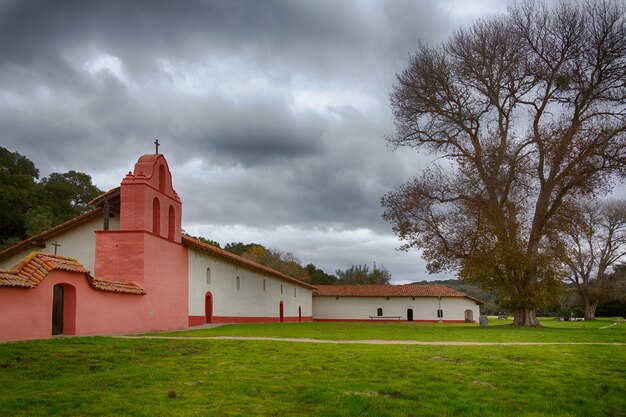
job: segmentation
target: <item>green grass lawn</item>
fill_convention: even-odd
[[[86,337],[0,344],[0,416],[9,416],[293,416],[626,416],[626,349],[622,346],[559,345],[535,346],[490,346],[328,345],[266,341],[193,340],[139,340]]]
[[[599,328],[612,324],[616,319],[602,318],[593,321],[585,322],[558,322],[551,319],[542,319],[542,328],[523,328],[511,326],[511,320],[492,319],[488,328],[481,328],[476,324],[420,323],[332,322],[253,324],[226,325],[213,328],[157,334],[181,337],[198,336],[248,336],[354,340],[358,339],[375,340],[461,341],[489,342],[626,342],[626,323],[604,329]]]

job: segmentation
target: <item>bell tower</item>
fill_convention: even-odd
[[[181,291],[180,297],[186,297],[187,279],[187,251],[181,242],[181,224],[182,204],[172,184],[172,176],[164,156],[160,154],[142,155],[137,162],[133,171],[128,173],[120,185],[120,230],[105,230],[96,232],[96,250],[95,277],[121,281],[131,281],[144,288],[149,297],[163,290],[170,291],[164,295],[164,300],[171,296],[174,291]]]
[[[171,174],[165,158],[160,154],[142,155],[135,165],[134,172],[129,172],[123,180],[121,184],[120,230],[133,231],[145,231],[157,236],[162,237],[181,244],[181,216],[182,206],[180,198],[173,187]]]

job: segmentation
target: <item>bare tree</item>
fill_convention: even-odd
[[[553,248],[559,259],[566,268],[564,274],[565,280],[572,283],[585,306],[585,320],[595,320],[595,311],[600,302],[610,297],[610,289],[608,283],[609,269],[618,263],[626,254],[626,201],[610,201],[602,203],[595,201],[587,201],[572,205],[571,210],[563,210],[562,230],[556,234],[552,240]]]
[[[408,68],[398,75],[390,100],[396,123],[396,134],[388,139],[392,145],[422,149],[440,157],[439,161],[403,186],[383,197],[384,218],[393,224],[394,230],[405,243],[404,249],[421,248],[431,271],[457,270],[462,278],[496,290],[501,300],[514,310],[514,324],[528,326],[539,325],[534,311],[547,301],[558,284],[558,265],[545,253],[546,237],[564,201],[606,191],[613,176],[623,174],[626,166],[626,29],[623,6],[607,1],[580,3],[562,2],[552,8],[528,0],[510,7],[507,14],[476,22],[470,28],[458,30],[448,41],[433,47],[422,45],[411,59]]]

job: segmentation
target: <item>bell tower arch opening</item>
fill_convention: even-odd
[[[160,208],[160,204],[159,199],[155,197],[153,200],[153,221],[152,232],[157,235],[160,235],[160,225],[161,221]]]
[[[171,204],[168,211],[168,239],[170,240],[174,240],[175,238],[175,226],[176,222],[175,211],[174,207]]]

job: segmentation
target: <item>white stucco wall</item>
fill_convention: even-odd
[[[285,317],[298,317],[298,307],[302,308],[302,317],[310,317],[312,313],[312,291],[308,289],[271,276],[251,271],[190,247],[188,252],[189,260],[189,316],[205,316],[205,295],[209,290],[213,297],[213,316],[238,317],[251,317],[255,318],[270,317],[275,318],[279,317],[279,302],[283,301]],[[207,268],[211,268],[211,282],[207,283]],[[237,277],[240,277],[240,288],[237,290]],[[265,290],[262,286],[265,280]]]
[[[383,316],[401,316],[400,320],[407,320],[407,309],[413,309],[413,320],[438,320],[437,311],[440,307],[443,311],[443,320],[465,320],[465,310],[473,310],[473,321],[478,321],[479,313],[479,306],[472,299],[456,297],[442,297],[441,302],[435,297],[388,297],[351,297],[317,296],[313,298],[313,320],[319,319],[350,320],[370,320],[370,316],[377,316],[377,308],[383,308]]]
[[[101,215],[89,221],[73,228],[67,231],[44,240],[46,247],[42,248],[32,246],[0,262],[0,269],[6,270],[14,266],[32,252],[41,252],[53,254],[55,248],[51,243],[56,242],[61,245],[57,249],[57,255],[65,256],[77,259],[82,264],[91,271],[92,276],[94,272],[95,254],[95,231],[99,230],[103,230],[103,219]],[[109,230],[119,230],[119,216],[110,218],[109,225]]]

